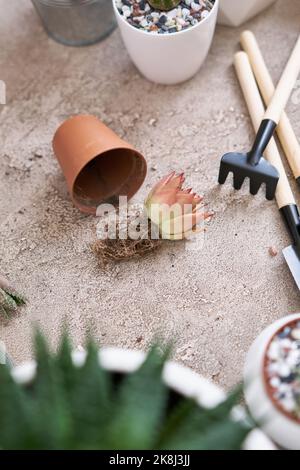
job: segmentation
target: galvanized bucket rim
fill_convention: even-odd
[[[76,7],[99,2],[99,0],[32,0],[34,4],[39,4],[44,5],[50,7],[58,7],[62,8],[67,7]]]

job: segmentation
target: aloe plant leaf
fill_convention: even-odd
[[[82,367],[78,368],[76,382],[72,394],[72,405],[74,417],[76,424],[76,440],[89,448],[101,448],[105,437],[107,424],[110,416],[112,403],[112,387],[110,374],[101,367],[99,363],[99,348],[91,339],[87,345],[87,357],[85,363]]]
[[[72,345],[68,334],[65,329],[62,336],[57,354],[55,358],[56,365],[60,372],[64,385],[65,391],[69,396],[72,392],[73,388],[76,383],[78,373],[73,363],[72,358]]]
[[[34,438],[34,435],[31,431],[30,425],[31,419],[31,409],[29,400],[25,396],[23,391],[17,383],[12,379],[9,368],[5,365],[0,365],[0,449],[5,449],[9,450],[27,448],[27,449],[34,448],[37,443]]]
[[[164,417],[166,407],[168,391],[162,380],[162,372],[168,351],[164,354],[160,354],[159,349],[155,344],[150,351],[145,361],[137,371],[125,377],[117,395],[112,422],[109,428],[108,441],[109,448],[114,449],[152,449],[158,434],[161,421]]]
[[[68,448],[70,442],[72,438],[73,426],[70,409],[70,404],[67,398],[61,373],[51,353],[49,352],[47,344],[42,334],[38,331],[35,337],[35,341],[37,365],[37,372],[34,384],[34,389],[35,403],[33,421],[39,435],[41,448],[50,449]]]
[[[225,417],[229,415],[240,400],[242,396],[243,388],[241,384],[237,386],[227,395],[227,396],[225,400],[221,401],[217,406],[211,409],[210,410],[211,415],[214,416],[215,415],[217,419],[221,417]]]
[[[158,438],[156,448],[162,448],[165,441],[169,441],[177,432],[180,427],[185,424],[187,420],[192,416],[194,412],[198,407],[195,401],[191,399],[184,399],[182,398],[175,408],[171,411],[165,422]]]
[[[208,428],[207,432],[200,434],[199,445],[198,443],[197,434],[193,435],[193,440],[191,440],[191,444],[195,443],[197,450],[240,450],[244,441],[246,437],[249,432],[249,428],[239,422],[236,422],[230,419],[226,419],[223,421],[216,422]]]
[[[237,402],[237,399],[240,395],[240,390],[236,390],[223,402],[214,408],[210,409],[202,408],[198,406],[188,412],[184,419],[183,415],[179,426],[161,442],[160,448],[164,449],[173,450],[181,449],[188,450],[213,450],[240,449],[243,442],[250,429],[244,423],[233,421],[232,415],[232,411]]]

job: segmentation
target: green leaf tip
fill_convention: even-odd
[[[180,2],[180,0],[148,0],[149,4],[154,8],[159,10],[163,10],[167,11],[172,9],[178,6]]]

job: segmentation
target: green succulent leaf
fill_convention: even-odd
[[[42,334],[37,332],[35,340],[35,344],[37,363],[37,374],[34,383],[33,392],[35,399],[35,404],[33,412],[33,422],[39,434],[41,448],[59,449],[68,447],[70,441],[72,437],[72,419],[70,405],[64,384],[63,375],[54,358],[49,351],[48,346]]]
[[[25,297],[21,296],[23,295],[14,291],[10,291],[12,292],[7,292],[7,293],[13,300],[17,306],[21,306],[26,304],[26,300]]]
[[[5,311],[8,316],[8,314],[9,312],[14,311],[16,310],[18,306],[13,297],[12,297],[4,290],[0,288],[0,304]]]
[[[184,425],[189,418],[193,416],[194,411],[199,407],[194,400],[190,399],[182,399],[172,411],[167,418],[163,427],[160,434],[157,444],[157,448],[164,448],[165,443],[170,442],[175,439],[179,429]]]
[[[0,449],[6,449],[8,450],[22,448],[26,448],[30,449],[34,443],[34,437],[32,434],[30,426],[31,418],[31,404],[25,395],[21,387],[12,379],[9,368],[5,365],[0,365]]]
[[[149,4],[154,8],[159,10],[163,10],[167,11],[177,7],[180,2],[180,0],[148,0]]]
[[[113,448],[118,449],[151,449],[155,443],[155,439],[158,432],[160,423],[164,416],[167,400],[167,388],[161,379],[163,367],[169,352],[161,353],[157,345],[154,345],[150,351],[145,361],[137,371],[127,376],[122,384],[116,397],[116,401],[113,419],[109,431],[109,436],[110,440],[108,444]]]
[[[77,370],[77,378],[71,394],[71,400],[74,418],[76,423],[76,441],[81,443],[82,447],[99,449],[105,446],[107,427],[112,409],[112,387],[110,374],[103,369],[99,363],[99,349],[91,339],[87,345],[87,356],[85,364]]]
[[[168,427],[172,421],[180,419],[180,425],[173,426],[172,432],[164,433],[164,438],[160,444],[160,448],[166,448],[170,450],[176,450],[180,449],[189,450],[214,450],[239,449],[250,429],[244,423],[232,421],[232,411],[240,396],[241,390],[237,389],[222,403],[211,409],[202,408],[194,402],[189,403],[183,403],[179,409],[175,410],[173,415],[169,419]]]
[[[1,287],[0,285],[0,314],[4,315],[4,316],[8,317],[10,313],[15,312],[18,308],[18,307],[23,305],[27,303],[24,297],[20,294],[18,294],[15,290],[11,289],[8,287]]]
[[[64,328],[59,347],[57,355],[55,359],[56,365],[61,375],[62,379],[64,383],[64,387],[69,397],[72,393],[74,385],[75,386],[77,379],[77,372],[73,364],[71,355],[72,353],[72,347],[70,339],[68,334]]]

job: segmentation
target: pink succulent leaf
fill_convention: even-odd
[[[147,199],[147,200],[151,198],[157,192],[164,187],[165,184],[175,175],[175,171],[164,177],[158,182],[157,182],[149,193]]]
[[[176,194],[176,199],[178,203],[183,204],[193,204],[194,198],[193,194],[189,193],[185,193],[181,191],[178,191]]]
[[[154,187],[155,190],[157,190],[164,187],[164,186],[168,185],[170,181],[172,181],[175,176],[176,176],[175,171],[173,171],[168,175],[162,178]]]
[[[158,198],[162,193],[164,195],[166,190],[173,191],[181,190],[182,189],[182,185],[185,179],[183,173],[182,173],[178,175],[177,176],[175,172],[173,172],[168,175],[162,178],[152,189],[149,194],[147,198],[147,201],[152,200],[155,196],[155,202],[157,202]]]
[[[195,227],[206,220],[212,216],[212,212],[197,211],[199,212],[186,213],[182,216],[180,216],[173,218],[164,218],[161,222],[160,227],[163,238],[174,239],[181,239],[186,238],[186,234],[190,233],[195,231]],[[204,230],[201,227],[200,231]]]
[[[168,182],[167,180],[166,186],[168,186],[168,188],[181,189],[183,184],[185,180],[184,174],[182,173],[178,175],[175,174]]]
[[[198,205],[203,199],[203,197],[196,195],[198,194],[192,193],[185,193],[184,191],[180,191],[177,195],[177,202],[184,204],[189,204]]]
[[[176,189],[163,189],[159,191],[152,195],[153,196],[149,199],[146,200],[150,202],[150,204],[165,204],[172,205],[176,203],[177,201],[177,193]]]
[[[147,200],[152,199],[153,196],[163,189],[164,189],[167,184],[175,175],[175,171],[164,177],[156,183],[149,193],[147,197]]]

